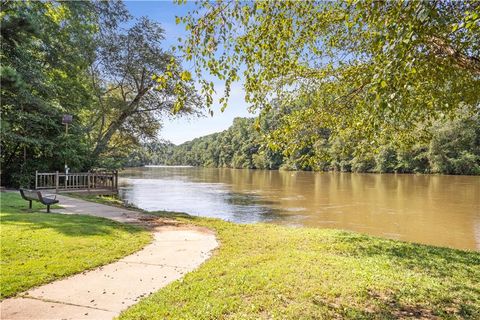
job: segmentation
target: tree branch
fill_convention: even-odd
[[[443,55],[452,58],[456,64],[458,66],[463,69],[468,70],[472,72],[477,75],[480,75],[480,58],[475,56],[470,56],[463,53],[458,50],[441,38],[436,36],[429,36],[427,39],[427,45],[438,55]]]

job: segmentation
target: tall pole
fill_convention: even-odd
[[[68,124],[69,123],[65,122],[65,139],[69,138],[68,137]],[[67,157],[65,154],[65,166],[64,164],[65,172],[68,166],[67,165]],[[68,177],[67,178],[68,180]]]
[[[63,115],[62,119],[62,123],[65,124],[65,140],[67,140],[68,136],[68,126],[73,120],[73,116],[71,115]],[[69,169],[67,163],[67,155],[65,154],[65,180],[67,183],[68,179],[68,173]]]
[[[65,154],[65,162],[64,166],[65,172],[65,181],[67,184],[68,180],[68,171],[67,158],[67,154]],[[65,139],[67,142],[68,136],[68,122],[65,122]]]

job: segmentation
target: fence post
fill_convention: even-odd
[[[87,173],[87,187],[89,194],[90,192],[90,175],[91,177],[90,169]]]
[[[118,191],[118,170],[115,170],[114,173],[114,190],[117,191]]]
[[[35,173],[35,189],[39,188],[38,187],[38,170],[36,170]]]
[[[59,173],[60,172],[56,171],[55,178],[55,185],[56,193],[58,193],[59,185]]]

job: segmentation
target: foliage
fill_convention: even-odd
[[[156,88],[155,75],[167,72],[172,64],[180,71],[179,62],[172,54],[162,49],[162,41],[165,35],[160,25],[144,18],[133,21],[122,2],[88,1],[4,1],[1,5],[1,113],[1,148],[2,184],[12,186],[32,186],[32,176],[35,171],[62,171],[65,163],[74,171],[88,170],[93,167],[119,167],[121,157],[125,157],[142,141],[156,135],[163,119],[167,116],[196,114],[201,106],[193,89],[193,82],[178,74],[178,79],[173,76],[163,89]],[[61,120],[63,114],[74,115],[67,134]],[[180,112],[174,110],[175,101],[181,97],[184,108]]]
[[[175,61],[175,57],[162,49],[161,44],[165,36],[164,31],[159,24],[144,17],[135,22],[132,26],[126,29],[118,28],[100,33],[98,37],[97,57],[90,69],[90,76],[95,86],[96,103],[85,111],[84,119],[88,121],[84,124],[89,128],[88,136],[90,143],[94,146],[92,154],[94,160],[102,153],[109,158],[115,158],[130,146],[139,144],[142,139],[154,139],[161,126],[160,119],[171,114],[176,100],[177,91],[182,91],[185,98],[184,107],[178,114],[187,114],[198,113],[198,107],[200,103],[197,98],[191,81],[171,82],[165,84],[160,91],[156,87],[155,75],[164,73],[171,62]]]
[[[420,139],[413,145],[399,143],[388,139],[380,145],[377,152],[367,151],[359,152],[354,139],[342,139],[331,134],[328,130],[311,127],[311,123],[302,123],[304,134],[296,143],[295,149],[285,147],[285,143],[291,143],[289,134],[281,139],[273,133],[286,122],[290,121],[290,114],[288,110],[281,114],[273,111],[258,119],[236,118],[230,128],[222,132],[201,137],[177,146],[167,142],[144,145],[127,165],[136,166],[148,164],[179,165],[260,169],[311,170],[326,171],[397,173],[435,173],[480,175],[480,120],[479,115],[474,116],[458,115],[457,120],[437,122],[424,140]]]
[[[130,156],[130,160],[127,165],[135,166],[148,164],[159,165],[185,165],[215,167],[250,168],[275,169],[280,163],[281,159],[281,155],[262,146],[263,139],[260,133],[252,128],[255,124],[255,119],[241,118],[235,118],[232,126],[227,130],[192,140],[192,141],[176,146],[168,142],[161,142],[146,144]]]
[[[147,164],[160,165],[164,165],[170,162],[173,155],[174,144],[170,142],[166,141],[158,140],[144,143],[138,148],[137,148],[130,153],[128,158],[124,165],[124,166],[131,167],[142,166]]]
[[[85,75],[81,71],[86,68],[93,49],[93,40],[95,17],[93,6],[78,2],[2,2],[1,27],[1,92],[2,130],[1,134],[2,156],[2,183],[28,185],[31,173],[37,169],[42,170],[53,167],[59,169],[67,156],[71,160],[71,166],[78,166],[86,151],[78,127],[72,127],[68,139],[64,134],[64,129],[60,122],[62,113],[76,113],[80,105],[90,103],[89,87]]]
[[[224,96],[220,102],[226,107],[232,83],[243,78],[247,101],[255,108],[266,110],[294,104],[299,100],[305,100],[304,108],[293,112],[277,134],[290,136],[284,150],[294,155],[319,138],[315,128],[329,128],[332,136],[357,145],[354,157],[366,149],[377,150],[387,138],[412,145],[421,130],[428,131],[437,120],[454,117],[460,109],[476,112],[480,104],[480,25],[479,2],[475,0],[461,1],[260,1],[251,2],[219,0],[214,1],[198,1],[196,8],[183,17],[177,17],[178,23],[183,23],[189,34],[179,48],[186,58],[194,63],[197,76],[201,79],[202,92],[208,104],[213,104],[214,84],[206,80],[206,74],[210,73],[225,82]],[[307,167],[312,165],[305,162],[301,165]]]
[[[480,272],[480,256],[478,252],[468,252],[381,239],[350,232],[323,229],[293,228],[262,224],[240,225],[213,219],[179,216],[179,220],[215,230],[221,246],[215,254],[198,269],[150,296],[121,314],[120,319],[159,319],[170,318],[193,319],[325,319],[338,318],[349,319],[447,318],[452,319],[474,319],[480,317],[480,304],[476,287]],[[159,215],[171,217],[171,213],[158,212]]]
[[[480,117],[470,119],[463,119],[455,121],[444,127],[440,126],[435,126],[435,133],[429,148],[428,155],[432,168],[432,172],[438,172],[462,174],[480,174]]]
[[[79,215],[46,214],[44,205],[33,202],[33,210],[28,210],[28,202],[24,201],[19,195],[11,193],[0,193],[1,205],[1,263],[2,267],[1,288],[1,299],[8,297],[33,287],[89,269],[112,262],[141,248],[149,242],[150,237],[148,232],[137,227],[117,223],[106,219]]]

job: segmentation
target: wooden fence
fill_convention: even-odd
[[[80,173],[69,173],[67,174],[62,172],[48,173],[40,173],[36,170],[35,177],[35,189],[55,189],[56,192],[63,191],[83,191],[108,190],[116,192],[118,191],[118,171],[104,171]]]

